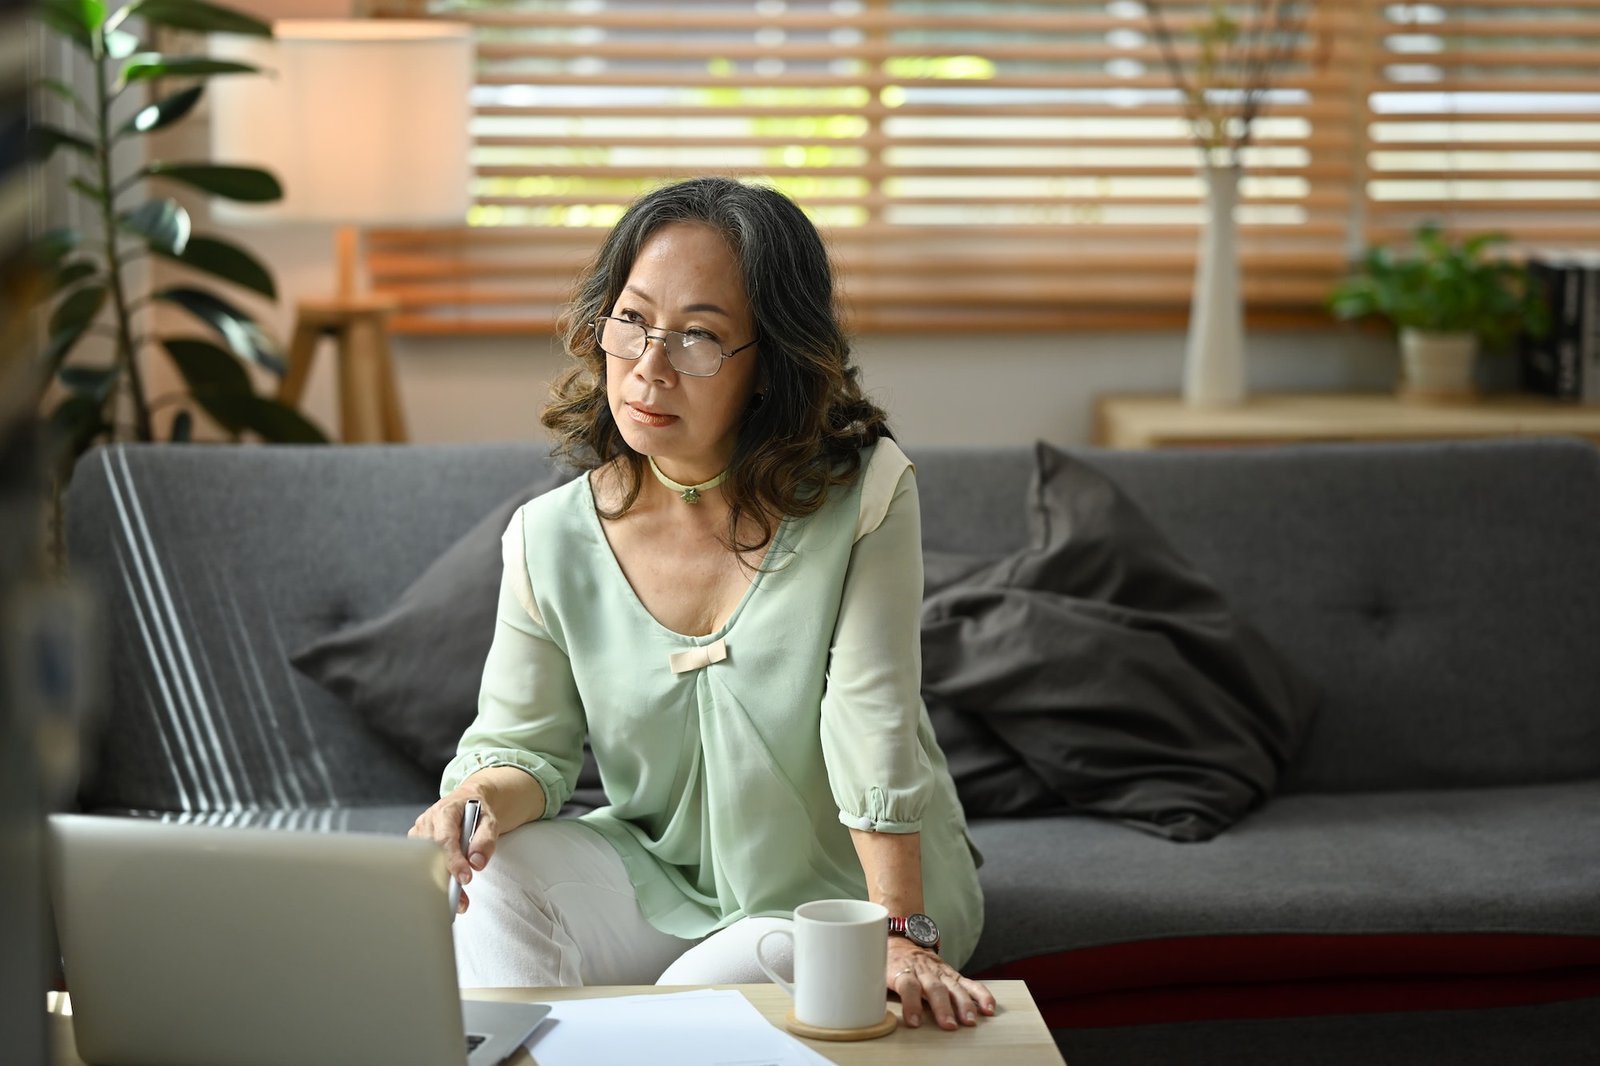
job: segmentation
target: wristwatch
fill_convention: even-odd
[[[924,913],[913,913],[905,916],[892,915],[888,917],[888,934],[894,936],[904,936],[915,944],[926,949],[937,952],[941,942],[939,930],[933,919]]]

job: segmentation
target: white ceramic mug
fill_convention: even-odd
[[[805,1024],[828,1029],[859,1029],[877,1025],[885,1019],[886,1003],[887,910],[881,905],[861,900],[833,899],[806,902],[795,909],[792,930],[774,929],[760,936],[755,947],[756,961],[766,975],[794,998],[794,1019]],[[794,980],[792,984],[778,975],[762,954],[762,946],[769,937],[789,937],[793,942]]]

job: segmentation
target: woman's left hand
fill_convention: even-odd
[[[979,1016],[992,1016],[995,1010],[995,998],[981,982],[965,977],[938,955],[901,937],[889,937],[886,969],[888,989],[901,996],[902,1016],[906,1026],[915,1027],[921,1025],[924,1001],[939,1026],[946,1030],[955,1030],[959,1025],[976,1025]]]

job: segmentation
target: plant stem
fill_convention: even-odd
[[[109,274],[117,323],[116,361],[121,367],[129,386],[134,412],[136,439],[145,442],[154,441],[154,435],[131,329],[131,313],[121,273],[121,263],[117,245],[117,230],[112,190],[110,114],[113,100],[107,93],[108,64],[113,60],[103,52],[95,66],[98,109],[98,159],[101,187],[108,192],[100,201],[102,223],[106,237]],[[115,403],[115,392],[110,402]]]
[[[1186,120],[1194,136],[1204,145],[1205,138],[1201,131],[1200,118],[1197,114],[1181,61],[1177,57],[1172,35],[1165,21],[1163,9],[1159,0],[1151,0],[1147,7],[1151,22],[1163,60],[1178,91]]]

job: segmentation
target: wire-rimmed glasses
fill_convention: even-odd
[[[645,323],[603,315],[593,323],[597,344],[607,355],[632,361],[642,357],[651,340],[661,340],[669,364],[679,373],[697,377],[713,377],[720,369],[724,361],[755,344],[754,340],[731,351],[723,351],[715,336],[697,331],[651,330]]]

